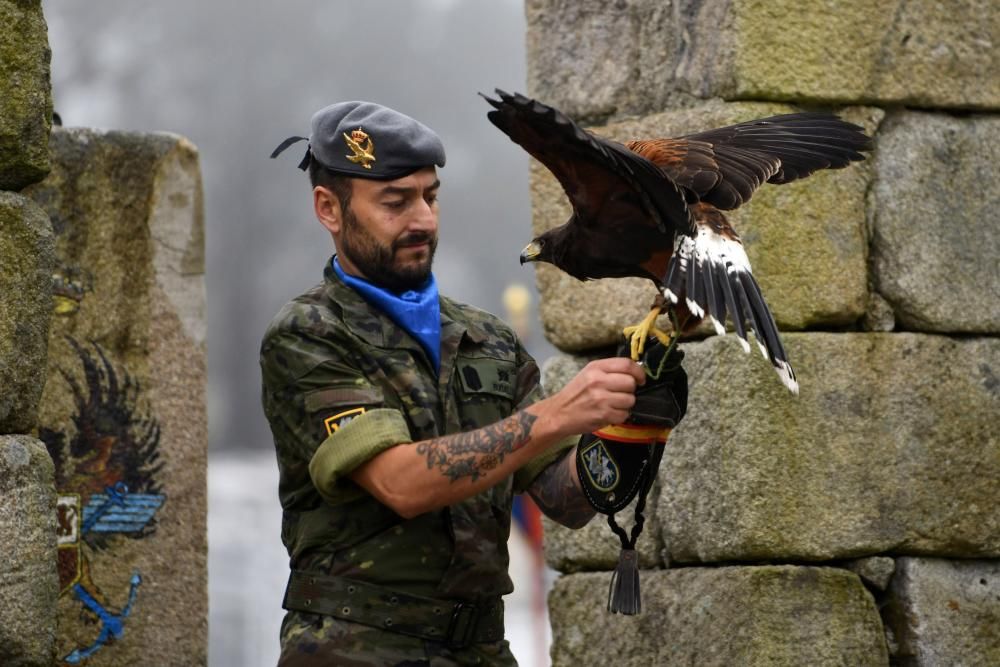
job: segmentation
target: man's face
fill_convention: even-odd
[[[339,261],[346,272],[364,277],[371,282],[396,292],[422,287],[430,275],[433,257],[437,244],[438,218],[437,194],[440,183],[433,167],[428,167],[403,178],[390,181],[354,179],[350,204],[342,209],[342,222],[339,234],[335,234],[339,252]]]

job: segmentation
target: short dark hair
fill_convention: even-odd
[[[309,162],[309,176],[312,187],[322,186],[332,191],[338,198],[342,211],[346,211],[350,205],[353,188],[351,178],[334,172],[322,166],[314,157]]]

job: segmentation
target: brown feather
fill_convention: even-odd
[[[805,177],[819,169],[846,167],[850,162],[864,159],[860,151],[871,150],[871,141],[858,126],[845,122],[830,114],[799,113],[769,117],[673,139],[647,139],[628,142],[627,147],[661,167],[669,178],[694,194],[696,199],[709,202],[724,210],[737,208],[748,200],[756,189],[766,182],[781,184]]]

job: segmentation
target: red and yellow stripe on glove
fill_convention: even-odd
[[[672,429],[658,426],[634,424],[616,424],[603,427],[592,433],[605,441],[621,442],[631,444],[646,444],[665,443]]]

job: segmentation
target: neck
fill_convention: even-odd
[[[351,276],[365,280],[371,283],[372,282],[344,253],[339,253],[335,255],[335,260],[337,264],[344,273]]]

